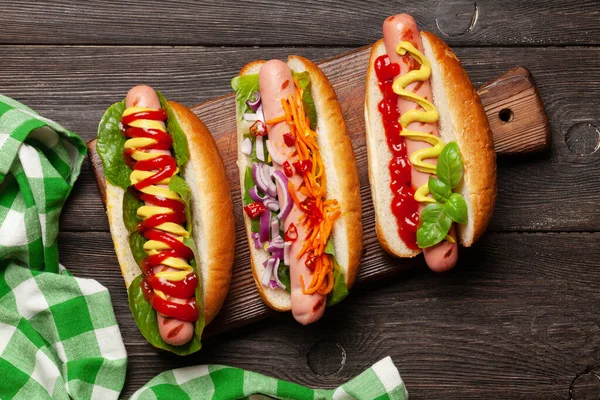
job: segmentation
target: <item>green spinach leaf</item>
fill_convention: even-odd
[[[169,183],[169,189],[174,192],[180,195],[180,196],[186,205],[185,209],[185,213],[187,222],[186,228],[191,235],[193,226],[191,212],[191,190],[187,183],[183,178],[178,175],[173,175]]]
[[[426,206],[423,210],[420,217],[420,224],[417,233],[417,243],[419,248],[428,248],[442,241],[451,227],[452,221],[445,211],[443,205],[437,203],[433,203]]]
[[[137,215],[137,210],[143,205],[142,201],[137,199],[129,190],[126,190],[124,194],[123,201],[123,217],[125,226],[129,233],[136,231],[138,223],[143,220]]]
[[[142,275],[139,275],[132,283],[128,290],[128,297],[129,305],[137,325],[142,334],[150,344],[157,348],[169,351],[179,355],[188,355],[200,350],[201,346],[200,339],[204,322],[202,317],[196,324],[196,333],[192,340],[184,345],[180,346],[173,346],[166,343],[161,337],[159,332],[156,312],[144,296],[141,286]],[[203,309],[200,303],[199,310]],[[201,301],[202,298],[197,296]]]
[[[158,90],[157,92],[162,108],[166,110],[167,114],[167,121],[166,125],[168,133],[172,136],[174,157],[180,169],[189,161],[189,151],[187,138],[181,127],[173,110],[164,97]]]
[[[460,182],[462,178],[464,169],[462,160],[457,142],[450,142],[443,149],[438,159],[436,170],[436,174],[440,180],[452,189],[456,187]]]
[[[444,209],[446,214],[455,222],[462,224],[466,224],[468,220],[468,212],[466,203],[464,199],[461,195],[457,193],[453,193],[450,197],[448,201],[444,205]]]
[[[148,256],[145,251],[143,247],[147,240],[139,231],[135,230],[130,233],[128,239],[132,254],[136,262],[141,269],[143,264],[144,259]]]
[[[97,151],[102,161],[105,176],[111,184],[127,189],[132,184],[129,177],[132,171],[125,162],[123,154],[124,148],[124,144],[127,139],[122,133],[120,126],[121,117],[125,109],[125,101],[121,101],[110,106],[104,114],[98,128]]]
[[[452,191],[450,187],[440,180],[433,177],[429,177],[428,186],[430,192],[433,198],[437,201],[441,203],[446,203],[452,194]]]

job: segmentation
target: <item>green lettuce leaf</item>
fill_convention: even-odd
[[[312,96],[311,87],[310,74],[306,71],[299,73],[293,73],[300,86],[304,91],[302,100],[304,105],[305,113],[309,118],[310,122],[310,126],[312,130],[316,130],[317,120],[317,115],[314,100]]]
[[[349,292],[345,282],[345,278],[338,265],[334,257],[334,286],[331,292],[329,293],[327,301],[327,306],[332,306],[337,304],[343,300],[347,296]]]
[[[119,126],[122,115],[125,109],[125,101],[121,101],[110,106],[104,114],[98,128],[97,147],[97,151],[102,161],[105,176],[111,184],[127,189],[131,184],[129,177],[132,171],[125,163],[123,154],[124,144],[127,139],[122,133]]]
[[[329,293],[327,301],[327,306],[332,306],[337,304],[341,301],[347,296],[349,292],[345,281],[345,277],[341,271],[339,266],[335,258],[335,250],[332,237],[331,235],[326,243],[325,252],[333,257],[334,269],[334,286],[331,292]]]
[[[238,108],[238,116],[241,120],[242,113],[253,112],[247,105],[245,101],[253,99],[253,93],[259,90],[259,83],[258,74],[239,76],[232,79],[231,84],[236,94],[236,100]],[[311,92],[311,87],[310,74],[306,71],[298,73],[293,72],[293,75],[298,82],[300,86],[304,91],[303,96],[303,101],[306,115],[309,117],[311,124],[311,129],[316,129],[317,117],[315,104]]]
[[[158,90],[157,92],[162,108],[166,110],[167,114],[167,123],[166,125],[168,133],[172,136],[173,142],[173,151],[177,164],[180,169],[189,161],[189,150],[186,136],[179,124],[175,113],[162,94]]]
[[[200,338],[204,324],[203,317],[196,322],[196,334],[191,341],[181,346],[173,346],[166,343],[161,337],[159,332],[156,312],[144,296],[141,286],[142,275],[139,275],[132,283],[128,290],[128,299],[130,308],[140,332],[149,343],[155,347],[161,349],[183,356],[188,355],[200,350],[201,346]],[[201,302],[202,297],[197,297]],[[201,310],[204,308],[200,307],[197,309]]]
[[[247,167],[245,172],[244,179],[244,186],[243,205],[245,206],[253,202],[249,194],[250,189],[255,186],[255,183],[252,174],[252,167]],[[251,219],[251,232],[259,232],[260,226],[260,218]]]
[[[289,267],[284,264],[282,260],[278,266],[277,275],[279,279],[286,287],[285,291],[288,293],[291,293],[290,272]]]

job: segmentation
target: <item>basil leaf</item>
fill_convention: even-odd
[[[463,175],[463,164],[458,145],[456,142],[450,142],[443,149],[438,159],[436,170],[436,174],[440,180],[453,189],[460,183]]]
[[[446,184],[440,180],[433,177],[429,177],[428,186],[430,192],[433,198],[437,201],[441,203],[446,203],[452,194],[452,189]]]
[[[426,206],[421,213],[419,227],[417,231],[417,243],[419,248],[428,248],[442,241],[451,227],[452,221],[445,211],[443,205],[437,203],[433,203]]]
[[[290,272],[289,267],[283,264],[285,263],[281,262],[280,263],[277,272],[278,279],[283,283],[286,287],[285,291],[288,293],[291,293]]]
[[[191,235],[193,225],[192,221],[191,210],[191,190],[186,182],[183,178],[178,175],[173,175],[169,183],[169,189],[174,192],[178,194],[186,204],[185,211],[186,219],[187,221],[186,228]]]
[[[120,128],[120,123],[125,107],[125,100],[112,105],[107,109],[102,118],[98,127],[97,147],[97,151],[102,161],[105,176],[111,184],[127,189],[131,184],[129,177],[132,171],[125,162],[123,154],[124,148],[124,144],[127,139],[123,134]]]
[[[173,154],[180,169],[189,161],[189,149],[186,135],[179,124],[175,113],[163,95],[158,90],[157,92],[161,106],[167,113],[167,120],[166,124],[167,132],[171,135],[173,143]]]
[[[253,99],[254,92],[259,91],[259,83],[258,74],[238,76],[231,80],[231,85],[235,92],[238,112],[238,116],[241,120],[243,113],[254,112],[247,106],[246,101]],[[293,76],[297,80],[300,87],[304,92],[302,98],[305,110],[305,114],[309,117],[311,129],[316,129],[317,119],[316,109],[311,92],[311,87],[310,74],[306,71],[298,73],[293,72]]]
[[[455,222],[462,224],[466,224],[468,220],[468,212],[466,203],[464,199],[461,195],[457,193],[453,193],[450,197],[448,201],[444,206],[445,213]]]
[[[147,240],[139,231],[135,230],[135,231],[131,232],[128,238],[129,244],[134,258],[139,267],[142,268],[143,260],[148,257],[143,247]]]
[[[149,343],[157,348],[169,351],[179,355],[188,355],[200,350],[201,346],[200,338],[202,329],[198,330],[198,327],[202,328],[203,324],[203,318],[199,318],[199,320],[196,324],[196,330],[193,339],[189,342],[181,346],[173,346],[166,343],[162,338],[158,329],[157,314],[145,297],[141,288],[141,283],[142,275],[139,275],[132,283],[128,290],[128,302],[134,318],[140,332]],[[204,308],[200,307],[197,309],[201,310]],[[201,296],[196,298],[201,300]]]
[[[327,301],[327,306],[332,306],[340,302],[347,296],[349,292],[345,282],[345,278],[339,267],[337,263],[334,258],[334,286],[331,292],[329,293]]]
[[[139,200],[127,189],[124,194],[123,201],[123,217],[125,226],[129,233],[136,231],[138,223],[143,220],[137,215],[137,211],[143,204],[143,202]]]

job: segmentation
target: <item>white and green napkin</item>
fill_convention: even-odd
[[[86,148],[79,137],[16,101],[0,95],[0,399],[90,399],[109,400],[118,398],[125,380],[127,357],[107,289],[94,280],[75,278],[59,264],[57,247],[58,223],[60,212],[78,176]],[[406,400],[408,396],[397,369],[389,357],[377,363],[354,379],[334,390],[311,389],[292,383],[235,368],[215,365],[189,367],[165,372],[157,376],[133,395],[132,399],[198,399],[229,400],[244,398],[366,400]]]

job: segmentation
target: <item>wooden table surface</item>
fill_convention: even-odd
[[[498,159],[498,197],[495,214],[487,234],[473,248],[461,251],[458,267],[440,276],[429,271],[421,258],[405,262],[414,267],[387,280],[354,290],[342,304],[330,309],[319,323],[303,328],[286,313],[207,340],[201,353],[185,358],[156,353],[140,336],[129,311],[103,208],[88,161],[61,217],[60,261],[77,276],[94,278],[109,288],[130,361],[123,396],[129,395],[162,370],[202,363],[228,364],[316,387],[335,387],[389,354],[394,359],[413,399],[599,399],[600,393],[600,206],[600,108],[600,4],[596,1],[465,1],[316,1],[206,2],[118,1],[64,2],[0,1],[0,92],[22,102],[81,135],[87,141],[95,138],[97,125],[105,109],[135,84],[146,83],[160,89],[166,96],[190,106],[230,92],[229,80],[250,60],[298,54],[319,61],[378,40],[384,17],[403,11],[413,14],[422,28],[441,35],[453,47],[476,86],[519,64],[531,70],[546,108],[552,131],[552,149],[540,155]],[[365,232],[365,241],[376,241],[375,232]]]

